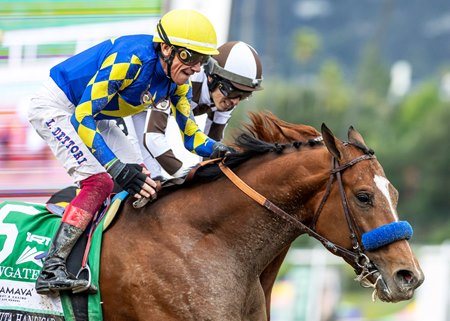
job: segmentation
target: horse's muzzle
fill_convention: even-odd
[[[383,277],[377,282],[376,289],[376,294],[374,291],[374,297],[378,297],[381,301],[394,303],[397,302],[411,299],[414,293],[415,289],[419,287],[423,283],[424,279],[423,273],[420,270],[415,273],[409,270],[404,269],[400,269],[394,273],[392,278],[388,280]]]

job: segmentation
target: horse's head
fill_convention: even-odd
[[[263,228],[255,224],[244,225],[252,232],[245,234],[254,236],[259,232],[258,240],[270,234],[272,247],[280,254],[280,248],[275,245],[274,237],[284,246],[303,233],[307,233],[321,241],[325,247],[348,262],[355,270],[361,284],[375,288],[374,295],[384,301],[393,302],[410,299],[415,289],[423,282],[424,276],[407,240],[412,236],[412,229],[408,222],[399,221],[396,211],[398,193],[386,177],[372,150],[367,147],[361,135],[354,128],[349,129],[348,142],[341,141],[324,125],[320,133],[304,125],[293,125],[265,115],[253,119],[253,126],[246,126],[250,133],[243,133],[234,141],[240,152],[228,155],[223,161],[222,172],[240,189],[257,203],[250,203],[245,197],[243,203],[234,202],[232,206],[239,206],[239,210],[232,213],[247,213],[246,222],[253,222],[247,215],[263,215],[267,221]],[[216,166],[211,165],[197,170],[196,179],[221,177]],[[274,259],[269,269],[265,291],[270,293],[273,271],[278,271],[286,250],[280,260]],[[273,221],[265,211],[254,210],[258,203],[280,218]],[[235,167],[238,178],[229,171]],[[223,185],[220,194],[224,193]]]
[[[362,137],[352,126],[348,133],[348,142],[344,142],[335,137],[326,126],[322,124],[322,132],[323,140],[333,159],[332,169],[329,184],[329,193],[325,192],[325,196],[317,200],[318,204],[314,223],[316,232],[338,246],[338,249],[326,246],[353,266],[362,285],[374,287],[374,297],[378,297],[383,301],[394,302],[410,299],[416,288],[424,281],[424,276],[407,240],[412,236],[412,229],[408,222],[400,221],[396,210],[398,198],[398,192],[386,177],[383,169],[373,154],[372,150],[367,147]],[[342,203],[339,207],[326,205]]]

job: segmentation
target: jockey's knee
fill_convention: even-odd
[[[82,228],[88,223],[99,209],[105,200],[111,193],[114,187],[114,183],[110,175],[106,173],[100,173],[91,176],[85,179],[80,182],[80,191],[76,197],[71,201],[70,205],[78,209],[72,216],[70,213],[64,214],[63,221]]]
[[[80,182],[80,187],[83,189],[88,189],[94,191],[98,197],[102,199],[102,203],[112,192],[114,187],[114,182],[111,176],[108,173],[104,172],[103,173],[99,173],[91,176],[87,178]]]

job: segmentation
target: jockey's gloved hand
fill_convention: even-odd
[[[107,172],[111,175],[115,182],[125,190],[131,195],[138,194],[144,185],[147,176],[142,172],[143,167],[138,164],[125,164],[117,160],[107,165]]]
[[[213,151],[210,156],[211,159],[216,158],[220,158],[224,157],[227,153],[235,152],[236,151],[232,148],[228,146],[223,144],[220,142],[216,142],[213,146]]]

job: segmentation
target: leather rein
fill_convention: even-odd
[[[361,161],[377,158],[372,154],[364,154],[340,166],[335,158],[332,156],[332,167],[329,180],[327,186],[326,191],[317,210],[314,215],[312,227],[309,227],[293,216],[287,213],[248,185],[229,168],[225,165],[223,159],[219,164],[220,169],[229,179],[236,186],[243,192],[255,201],[270,211],[296,226],[299,230],[304,232],[315,238],[319,241],[328,249],[332,252],[342,257],[354,261],[360,269],[374,268],[361,247],[357,236],[359,232],[353,216],[348,205],[348,201],[345,192],[342,180],[341,172]],[[330,194],[332,185],[336,178],[338,185],[342,204],[350,233],[350,237],[352,241],[352,251],[330,241],[315,231],[315,226],[319,216]]]

